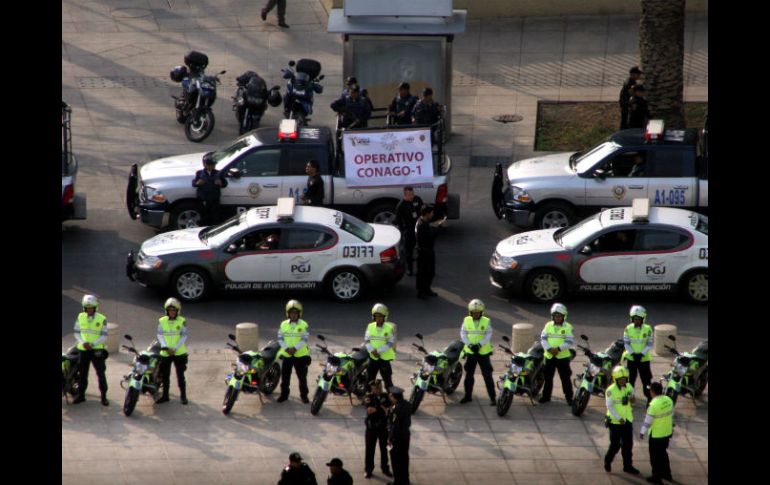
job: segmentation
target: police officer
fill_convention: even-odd
[[[329,467],[331,475],[327,479],[327,485],[353,485],[353,480],[349,472],[344,469],[342,460],[338,458],[332,458],[326,465]]]
[[[468,305],[469,316],[465,317],[461,327],[461,339],[465,345],[464,350],[466,357],[465,369],[466,375],[464,383],[465,395],[460,403],[471,402],[474,382],[474,374],[477,363],[481,369],[490,400],[490,405],[496,405],[496,397],[494,381],[492,374],[493,370],[490,360],[493,350],[491,340],[493,332],[490,319],[484,315],[486,305],[479,299],[472,299]]]
[[[391,361],[395,360],[394,339],[394,330],[393,323],[386,320],[389,314],[388,307],[381,303],[376,303],[371,310],[373,321],[368,324],[365,334],[365,345],[369,355],[369,362],[367,370],[367,382],[372,382],[376,377],[379,370],[387,387],[392,387],[392,372]]]
[[[438,122],[440,118],[440,105],[433,100],[433,91],[431,87],[427,87],[422,90],[421,99],[416,103],[412,112],[412,120],[413,124],[419,124],[432,125]]]
[[[318,173],[319,167],[318,161],[314,159],[310,159],[307,163],[305,169],[306,173],[308,176],[307,185],[304,193],[301,198],[303,203],[308,205],[319,206],[323,205],[324,195],[324,182],[322,178]]]
[[[662,385],[658,382],[654,382],[648,387],[652,398],[639,436],[643,440],[649,431],[649,453],[652,471],[652,476],[646,478],[648,483],[662,484],[662,478],[673,482],[667,450],[673,431],[673,419],[674,403],[670,397],[663,395]]]
[[[572,356],[570,349],[574,340],[572,325],[566,321],[567,311],[566,306],[560,303],[554,303],[551,308],[552,320],[546,323],[541,333],[540,341],[545,353],[545,382],[539,403],[550,402],[554,376],[557,369],[560,377],[563,392],[568,405],[572,404],[573,392],[572,384],[570,380],[571,372],[570,363]]]
[[[434,209],[432,205],[424,205],[420,211],[420,217],[415,226],[416,241],[418,257],[417,262],[417,273],[416,277],[417,297],[421,299],[426,299],[429,297],[439,296],[430,287],[435,275],[435,255],[434,251],[435,227],[440,226],[444,224],[444,220],[433,223],[430,222],[433,217]]]
[[[204,209],[202,224],[211,225],[216,223],[219,213],[220,200],[222,188],[227,187],[227,181],[219,170],[216,169],[216,162],[213,157],[213,152],[208,152],[203,157],[204,169],[197,171],[191,185],[196,188],[196,194]]]
[[[277,402],[287,401],[289,394],[289,388],[292,368],[294,368],[299,382],[300,396],[303,403],[308,403],[307,373],[311,360],[307,343],[309,335],[307,322],[301,319],[303,312],[303,308],[300,302],[296,300],[289,300],[285,307],[287,319],[280,324],[277,338],[280,345],[279,355],[282,359],[281,392]]]
[[[617,452],[621,450],[624,472],[635,475],[640,474],[639,470],[633,467],[632,451],[633,445],[633,418],[632,405],[634,401],[633,387],[628,382],[628,371],[625,367],[618,365],[612,371],[613,384],[609,386],[605,392],[607,412],[606,417],[606,424],[609,429],[610,444],[604,459],[604,467],[607,472],[611,472],[611,464]]]
[[[103,344],[107,336],[107,326],[106,317],[97,311],[99,303],[95,295],[84,295],[82,302],[83,311],[78,316],[74,325],[74,335],[77,341],[77,348],[80,354],[79,363],[79,372],[78,395],[72,403],[77,404],[85,401],[85,394],[88,384],[89,363],[92,363],[97,375],[99,388],[101,395],[101,404],[105,406],[109,405],[107,394],[108,387],[105,373],[106,369],[105,361],[109,355]]]
[[[366,127],[371,114],[371,110],[366,98],[363,98],[360,94],[360,89],[358,85],[352,85],[347,96],[343,96],[331,103],[331,109],[342,116],[340,127],[345,128],[355,128]]]
[[[394,98],[391,103],[388,110],[388,115],[391,115],[392,124],[399,125],[407,125],[412,123],[412,114],[414,107],[418,102],[418,98],[410,93],[410,85],[406,82],[401,82],[398,87],[398,93]]]
[[[169,401],[170,372],[173,361],[181,396],[182,405],[187,405],[185,372],[188,361],[188,356],[185,344],[188,333],[185,318],[180,315],[181,309],[181,304],[176,298],[168,298],[164,304],[166,315],[160,318],[157,330],[157,338],[162,347],[169,350],[161,350],[159,369],[161,374],[163,389],[162,396],[155,402],[162,403]]]
[[[632,95],[632,88],[638,81],[642,73],[638,66],[634,66],[629,71],[629,77],[625,82],[622,87],[619,94],[619,102],[621,113],[621,122],[620,129],[623,130],[628,128],[628,121],[629,101]]]
[[[318,485],[314,473],[307,464],[302,461],[303,460],[301,456],[298,452],[292,452],[289,456],[289,464],[284,467],[278,485]]]
[[[378,379],[370,383],[370,390],[366,395],[364,399],[367,415],[365,419],[366,430],[365,435],[365,478],[371,478],[374,467],[375,448],[379,442],[381,468],[384,475],[391,477],[393,476],[389,468],[387,444],[388,438],[387,413],[391,406],[390,398],[382,391],[382,381]]]
[[[391,448],[390,456],[393,469],[394,480],[388,483],[388,485],[407,485],[410,483],[409,476],[409,452],[411,417],[412,412],[411,405],[404,398],[403,394],[404,390],[398,386],[394,386],[389,389],[390,395],[390,399],[393,405],[388,414],[388,444]]]
[[[632,89],[633,95],[630,100],[629,103],[628,128],[644,128],[651,117],[646,99],[644,97],[645,86],[639,84],[635,84]]]
[[[398,202],[395,209],[396,219],[396,223],[402,235],[402,239],[407,267],[407,275],[413,276],[413,269],[414,249],[416,244],[415,225],[420,215],[420,211],[424,204],[421,198],[415,195],[414,190],[412,186],[405,186],[403,190],[403,199]]]
[[[653,346],[653,330],[646,322],[647,313],[645,308],[639,305],[633,305],[628,313],[632,322],[625,327],[623,338],[626,353],[624,356],[627,360],[627,366],[629,373],[629,381],[632,387],[635,387],[637,372],[641,378],[644,394],[649,401],[650,397],[650,393],[647,386],[650,384],[652,378],[651,365],[651,350]]]

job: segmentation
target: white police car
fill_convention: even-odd
[[[248,290],[299,290],[324,288],[337,300],[344,302],[357,300],[370,288],[393,285],[403,277],[404,269],[398,250],[400,235],[398,229],[390,225],[368,224],[346,213],[322,207],[296,206],[293,198],[280,198],[277,205],[254,208],[236,215],[220,225],[179,230],[158,235],[144,242],[139,249],[128,253],[127,274],[130,279],[148,287],[169,288],[182,300],[192,302],[201,300],[213,290],[237,291]]]
[[[544,302],[559,300],[567,292],[628,292],[681,291],[691,301],[704,304],[708,302],[708,217],[685,209],[650,207],[648,199],[634,199],[633,206],[607,209],[569,228],[555,228],[521,233],[505,239],[498,244],[490,262],[490,282],[495,286],[521,293],[537,301]]]

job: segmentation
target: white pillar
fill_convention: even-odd
[[[659,324],[654,327],[654,353],[659,356],[671,357],[673,355],[671,352],[664,348],[664,344],[672,348],[675,344],[667,337],[670,335],[677,336],[677,328],[675,325],[667,324]]]
[[[515,323],[512,328],[512,343],[511,348],[514,353],[521,352],[526,352],[534,342],[535,338],[535,330],[533,325],[528,323]]]
[[[236,337],[238,344],[242,351],[259,351],[259,329],[258,324],[249,322],[244,322],[236,324]]]
[[[119,326],[118,324],[111,322],[107,322],[107,336],[105,342],[105,347],[109,354],[115,354],[119,352],[119,346],[120,336],[118,332]]]

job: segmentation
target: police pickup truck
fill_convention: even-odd
[[[62,185],[62,213],[61,220],[78,219],[86,219],[86,196],[81,193],[76,193],[75,189],[77,176],[78,166],[76,156],[72,153],[71,140],[71,107],[62,100]]]
[[[520,227],[554,228],[571,226],[581,218],[607,208],[630,205],[633,199],[647,197],[653,206],[669,206],[706,213],[708,206],[708,158],[707,127],[699,133],[697,129],[677,130],[665,130],[661,120],[651,120],[646,129],[634,129],[619,131],[584,153],[561,153],[513,162],[504,173],[501,163],[497,165],[492,187],[492,206],[498,218],[504,218]]]
[[[301,198],[307,182],[305,167],[309,159],[318,160],[320,167],[319,172],[324,182],[324,206],[334,208],[376,223],[394,223],[395,207],[403,195],[402,187],[395,186],[351,188],[346,182],[344,156],[335,146],[333,132],[327,127],[294,127],[289,123],[281,122],[290,129],[270,127],[254,130],[238,138],[230,145],[215,151],[213,155],[217,167],[227,178],[228,184],[221,192],[221,218],[258,206],[273,205],[281,197]],[[127,204],[130,217],[157,228],[181,229],[199,226],[202,212],[192,182],[196,171],[202,169],[203,152],[154,160],[139,167],[135,163],[131,168],[127,190]],[[459,219],[459,195],[448,192],[451,161],[443,152],[443,145],[433,150],[433,179],[431,183],[414,184],[415,192],[424,202],[436,204],[436,216]],[[399,127],[388,127],[393,131]]]

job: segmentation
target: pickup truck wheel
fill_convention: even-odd
[[[708,272],[705,270],[698,270],[689,273],[680,281],[680,285],[687,299],[693,303],[702,304],[708,304]]]
[[[373,206],[367,213],[367,219],[374,223],[395,225],[396,222],[395,205],[388,203],[381,203]]]
[[[327,279],[327,289],[332,297],[339,302],[352,302],[360,299],[364,292],[366,283],[364,277],[358,270],[351,268],[341,268],[333,271]]]
[[[175,229],[183,229],[197,227],[201,226],[202,216],[202,210],[199,204],[192,202],[184,202],[179,204],[171,211],[170,218],[170,225]]]
[[[183,268],[175,272],[171,279],[172,290],[182,301],[192,303],[200,301],[207,296],[211,287],[210,277],[202,270],[197,268],[187,267],[189,268]]]
[[[538,209],[535,214],[535,225],[541,229],[568,227],[574,224],[575,220],[575,215],[573,210],[566,204],[558,202],[554,202],[545,204]]]
[[[558,272],[548,269],[541,269],[539,270],[533,270],[527,278],[524,289],[527,295],[534,300],[543,303],[549,303],[553,301],[561,299],[565,292],[565,286],[564,279]]]

